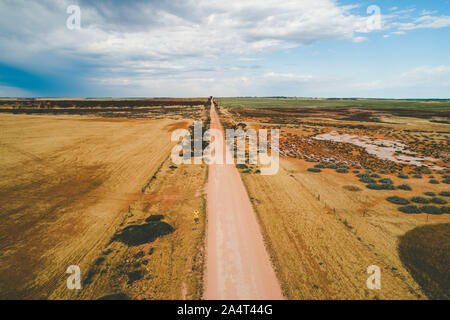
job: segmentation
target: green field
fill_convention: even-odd
[[[407,109],[418,110],[441,111],[450,111],[450,100],[396,100],[374,99],[323,99],[301,98],[217,98],[218,104],[225,107],[240,108],[260,108],[301,107],[356,107],[378,109]]]

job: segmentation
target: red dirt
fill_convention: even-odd
[[[204,299],[221,299],[226,300],[237,299],[241,300],[246,299],[256,300],[273,299],[284,299],[270,259],[265,247],[262,235],[248,195],[235,164],[210,164],[209,169],[209,179],[207,187],[207,228],[205,289],[204,294]],[[224,132],[212,101],[211,106],[211,128]]]

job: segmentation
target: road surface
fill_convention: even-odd
[[[208,216],[206,239],[206,266],[204,298],[209,300],[218,299],[229,300],[233,299],[240,300],[246,299],[253,300],[276,299],[283,299],[280,287],[264,244],[263,238],[254,212],[246,190],[237,169],[234,164],[210,164],[209,169],[209,175],[207,187],[207,218]],[[212,99],[211,106],[211,129],[223,130]]]

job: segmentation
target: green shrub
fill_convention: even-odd
[[[450,192],[448,191],[443,191],[438,194],[441,196],[443,196],[450,197]]]
[[[380,178],[380,175],[376,174],[376,173],[372,174],[369,176],[372,178]]]
[[[364,183],[375,183],[377,182],[373,179],[367,176],[362,176],[364,177],[361,177],[359,181],[360,181]]]
[[[321,169],[319,168],[308,168],[307,171],[317,173],[321,172]]]
[[[396,177],[403,179],[409,179],[409,176],[405,174],[401,173]]]
[[[411,201],[417,203],[427,204],[431,201],[426,198],[420,196],[416,196],[411,199]]]
[[[433,197],[437,195],[436,194],[435,192],[424,192],[425,195]]]
[[[435,215],[441,214],[441,209],[437,207],[433,206],[423,206],[421,209],[422,212],[424,213],[433,214],[437,214]]]
[[[393,190],[396,188],[391,184],[384,184],[370,183],[366,185],[367,188],[375,190]]]
[[[428,183],[433,184],[439,184],[439,181],[434,179],[432,179],[428,181],[430,182]]]
[[[352,172],[356,174],[357,174],[361,171],[357,170],[353,170]]]
[[[396,196],[391,196],[386,199],[386,200],[392,203],[400,205],[406,205],[410,203],[407,199]]]
[[[447,204],[447,201],[443,199],[435,197],[436,198],[432,198],[431,201],[432,203],[439,204]]]
[[[349,171],[347,169],[343,168],[338,168],[337,167],[336,172],[341,173],[348,173]]]
[[[415,178],[420,179],[423,177],[419,174],[417,174],[412,176]]]
[[[413,189],[407,184],[401,184],[403,185],[399,185],[397,188],[402,190],[406,190],[409,191]]]
[[[450,214],[450,207],[448,206],[444,206],[442,207],[441,208],[441,213],[444,214]]]
[[[319,169],[325,168],[325,165],[323,164],[318,164],[313,167],[317,168],[321,168]]]
[[[450,184],[450,179],[448,178],[444,180],[443,179],[442,183],[449,184]]]
[[[336,169],[338,166],[334,163],[330,163],[326,165],[326,168],[332,169]]]
[[[385,184],[393,184],[393,181],[391,179],[387,178],[382,178],[384,179],[380,179],[379,182]]]
[[[413,205],[406,205],[408,206],[403,206],[398,208],[398,210],[404,213],[413,214],[417,214],[421,213],[421,211],[417,206]]]

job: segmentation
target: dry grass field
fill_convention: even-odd
[[[202,299],[204,289],[206,205],[204,187],[207,180],[207,165],[174,165],[169,156],[175,142],[170,142],[171,132],[178,128],[192,129],[192,120],[203,120],[204,129],[209,127],[208,99],[109,99],[2,100],[0,106],[0,299]],[[280,167],[277,175],[262,176],[257,165],[237,165],[257,216],[266,245],[284,295],[287,299],[449,299],[450,282],[449,232],[450,134],[446,102],[440,102],[438,108],[419,109],[425,102],[417,103],[410,111],[405,100],[397,110],[389,107],[389,101],[368,101],[366,106],[347,106],[348,101],[342,101],[334,108],[327,99],[325,105],[292,106],[289,99],[277,106],[271,100],[259,100],[249,107],[217,106],[222,126],[226,128],[280,129]],[[68,290],[66,268],[75,264],[81,267],[82,290]],[[366,287],[367,268],[372,265],[381,267],[381,290],[371,290]]]
[[[241,175],[258,216],[265,240],[285,295],[291,299],[449,299],[450,260],[448,255],[449,235],[448,195],[449,153],[449,125],[444,121],[447,111],[406,111],[402,114],[384,110],[371,110],[328,108],[291,108],[287,105],[274,109],[269,98],[269,106],[229,107],[219,108],[225,127],[233,127],[244,122],[248,128],[280,128],[280,170],[273,176],[260,176],[257,166],[242,167]],[[415,152],[419,162],[429,166],[420,168],[405,162],[385,160],[353,144],[314,139],[332,131],[342,135],[368,136],[370,140],[385,139],[384,144],[397,141],[404,143],[408,150],[394,153],[393,159],[401,160],[401,156]],[[366,285],[367,269],[371,264],[381,267],[381,290],[369,290]],[[430,212],[412,214],[400,211],[400,205],[386,201],[392,195]],[[413,202],[413,197],[426,198],[424,203]],[[384,147],[381,143],[378,150],[382,156]],[[437,161],[422,160],[434,156]],[[224,105],[231,103],[223,99]],[[443,169],[432,169],[438,165]]]
[[[202,187],[206,178],[206,166],[171,167],[169,156],[174,143],[169,140],[173,128],[188,128],[192,120],[179,113],[172,119],[142,119],[114,117],[55,115],[30,115],[5,113],[0,115],[0,196],[2,200],[0,204],[0,299],[94,299],[113,294],[134,299],[151,298],[172,299],[201,297],[203,262],[201,247],[204,231],[204,203]],[[83,290],[68,290],[66,286],[66,268],[71,265],[80,265]],[[199,211],[199,219],[194,222],[193,211]],[[201,107],[196,107],[196,112],[204,114]],[[145,290],[140,287],[145,278]]]

